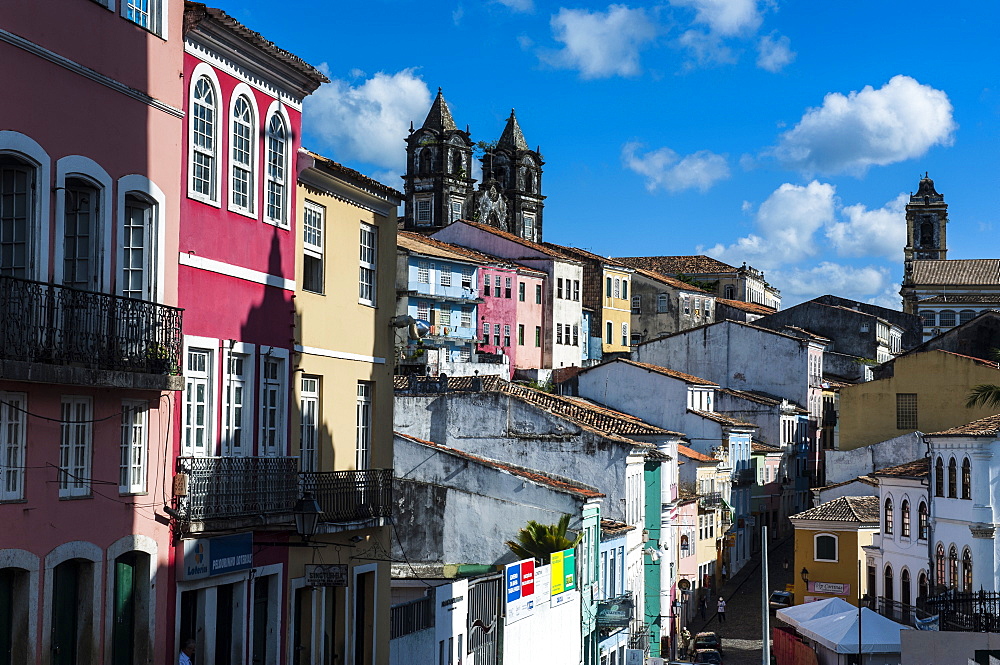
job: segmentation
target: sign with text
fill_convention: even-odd
[[[305,585],[311,587],[348,587],[348,566],[345,564],[305,564]]]
[[[179,578],[183,580],[191,580],[251,569],[252,565],[253,534],[249,532],[211,538],[202,538],[183,541],[183,556],[180,560]]]
[[[808,582],[808,591],[816,593],[821,593],[839,595],[850,595],[850,584],[819,582]]]
[[[506,595],[506,606],[507,624],[512,623],[534,614],[535,594],[535,568],[533,558],[505,565]]]
[[[551,596],[557,596],[565,592],[576,588],[575,561],[575,549],[571,548],[563,551],[552,553],[551,558]]]

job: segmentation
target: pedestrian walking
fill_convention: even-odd
[[[703,621],[706,619],[706,615],[708,606],[707,596],[702,596],[699,603],[699,611],[700,617]]]
[[[691,634],[686,626],[684,627],[679,638],[679,650],[678,657],[687,657],[689,653],[689,646],[691,639]]]
[[[718,621],[720,624],[725,623],[726,602],[721,595],[718,600],[717,607]]]

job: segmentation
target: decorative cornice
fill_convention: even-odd
[[[994,539],[996,529],[996,525],[985,523],[973,523],[968,525],[973,538],[980,539]]]
[[[301,112],[302,108],[302,97],[296,96],[266,80],[249,69],[237,63],[233,57],[227,57],[213,49],[208,45],[196,41],[188,37],[185,41],[185,52],[200,59],[221,71],[240,80],[272,97],[281,101],[294,110]],[[220,43],[213,46],[220,47]]]

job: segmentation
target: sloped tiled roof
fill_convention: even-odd
[[[643,268],[632,266],[636,273],[663,284],[677,289],[699,293],[709,293],[708,291],[680,280],[674,277]]]
[[[556,490],[588,498],[604,497],[605,495],[594,488],[572,480],[551,475],[527,468],[505,463],[479,456],[460,450],[395,431],[395,435],[425,446],[504,472],[550,487]]]
[[[758,428],[756,424],[740,420],[720,413],[698,410],[690,408],[686,411],[721,424],[725,426],[747,428]]]
[[[995,304],[1000,303],[1000,294],[985,294],[944,294],[918,300],[918,307],[925,304],[973,304],[986,303]]]
[[[626,533],[630,531],[635,530],[635,526],[627,524],[623,522],[605,518],[601,518],[600,522],[602,537],[615,537]]]
[[[778,453],[782,452],[781,448],[763,443],[755,440],[751,444],[751,452],[768,453]]]
[[[720,462],[717,459],[694,450],[687,446],[680,444],[678,446],[678,454],[693,460],[701,462]]]
[[[632,271],[633,269],[620,262],[615,259],[604,257],[583,249],[569,246],[564,246],[549,242],[542,242],[543,245],[558,252],[580,260],[592,261],[622,268],[628,271]]]
[[[489,225],[467,220],[459,220],[459,222],[492,234],[523,246],[532,249],[550,257],[573,262],[578,263],[576,259],[544,245],[526,240],[514,234],[496,228]]]
[[[987,436],[991,437],[1000,436],[1000,414],[997,414],[973,421],[964,425],[929,434],[927,436]]]
[[[750,401],[766,405],[776,406],[781,404],[782,399],[765,394],[760,392],[739,390],[724,388],[720,388],[719,392]]]
[[[878,496],[870,496],[858,497],[848,496],[846,497],[839,497],[798,514],[790,516],[792,519],[811,520],[838,521],[865,524],[879,524],[880,518],[879,505],[880,501]]]
[[[977,364],[989,367],[996,369],[1000,369],[1000,363],[962,354],[957,353],[943,349],[935,349],[935,351],[972,361]]]
[[[509,382],[498,375],[482,375],[477,377],[465,376],[448,377],[448,392],[455,392],[472,391],[474,381],[478,379],[482,384],[482,391],[499,391],[502,385]],[[432,389],[421,392],[421,388],[437,383],[437,379],[433,377],[420,377],[414,376],[412,380],[416,382],[417,394],[427,394],[440,392]],[[409,375],[393,375],[393,385],[395,391],[406,391],[410,389],[411,379]]]
[[[673,274],[696,275],[702,273],[713,273],[736,272],[736,268],[710,257],[701,255],[693,256],[656,256],[634,257],[615,257],[620,261],[628,265],[667,274]]]
[[[952,260],[918,260],[913,262],[912,282],[918,286],[945,285],[965,286],[970,285],[989,285],[1000,286],[1000,259],[954,259]]]
[[[260,34],[248,28],[222,10],[214,7],[209,7],[204,4],[187,0],[185,4],[184,17],[184,29],[185,33],[207,17],[213,19],[241,38],[312,80],[316,86],[330,81],[323,73],[294,54],[277,46]]]
[[[907,463],[878,470],[872,473],[873,476],[901,477],[908,478],[919,478],[929,476],[930,470],[930,459],[925,457]]]
[[[606,363],[582,370],[581,375],[596,368],[615,363],[622,363],[641,368],[645,370],[682,381],[689,384],[708,386],[717,386],[719,385],[715,382],[671,369],[629,359],[619,358]]]
[[[501,387],[500,391],[513,395],[551,412],[602,432],[621,435],[682,435],[678,433],[651,425],[635,417],[586,400],[555,395],[517,384],[507,384]]]
[[[783,326],[783,330],[788,330],[792,336],[800,336],[812,340],[830,342],[829,338],[812,332],[799,326],[789,325]]]
[[[715,302],[737,309],[751,313],[766,316],[777,312],[776,308],[769,307],[764,305],[729,299],[717,298]]]
[[[871,486],[877,487],[878,483],[874,478],[866,475],[863,475],[844,481],[810,489],[817,491],[832,489],[844,486],[852,483],[857,482]]]
[[[484,264],[486,261],[477,252],[427,237],[421,234],[399,230],[397,234],[397,246],[405,250],[429,256],[468,263]]]
[[[354,179],[358,181],[378,193],[399,199],[403,199],[405,195],[401,192],[378,181],[360,172],[345,166],[329,158],[312,151],[305,148],[300,148],[300,151],[309,155],[316,161],[318,166],[322,167],[334,174]]]

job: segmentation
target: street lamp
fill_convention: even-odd
[[[316,532],[318,523],[322,510],[319,504],[310,492],[305,492],[302,496],[296,503],[293,509],[293,513],[296,527],[296,532],[302,537],[303,541],[308,541]]]
[[[804,566],[800,574],[801,578],[805,584],[809,584],[809,572]]]

